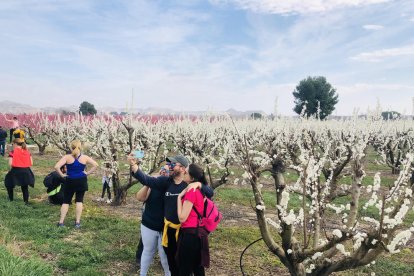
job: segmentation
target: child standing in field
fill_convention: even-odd
[[[112,202],[111,196],[112,178],[112,172],[110,168],[110,164],[108,163],[107,162],[103,171],[102,182],[102,193],[101,198],[98,198],[97,201],[104,201],[105,192],[107,192],[108,198],[106,201],[108,204]]]

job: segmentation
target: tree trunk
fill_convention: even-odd
[[[39,150],[38,154],[40,155],[44,155],[46,147],[46,145],[44,144],[37,144],[38,148],[38,152]]]
[[[119,206],[125,204],[126,204],[127,191],[129,187],[126,185],[121,185],[120,180],[118,174],[113,174],[112,179],[114,195],[114,198],[112,204],[114,206]]]
[[[117,188],[115,190],[115,186],[114,188],[114,199],[112,203],[113,206],[118,206],[126,204],[127,192],[128,192],[127,187],[128,186],[121,186]]]

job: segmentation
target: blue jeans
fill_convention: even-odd
[[[4,140],[5,141],[0,141],[0,154],[4,156],[5,152],[5,147],[6,141]]]
[[[167,257],[164,251],[161,243],[162,239],[162,232],[155,231],[148,228],[141,224],[141,235],[143,243],[143,250],[141,258],[140,273],[141,276],[147,275],[148,270],[152,262],[156,250],[158,247],[158,251],[160,258],[161,264],[163,268],[165,276],[170,276],[170,274]]]

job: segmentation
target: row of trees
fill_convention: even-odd
[[[412,179],[414,154],[414,126],[412,121],[385,121],[377,114],[364,119],[353,118],[347,121],[323,121],[312,118],[265,120],[244,120],[234,121],[229,118],[198,118],[163,121],[154,123],[139,117],[130,116],[122,120],[110,116],[92,117],[56,117],[52,119],[39,115],[31,132],[32,140],[51,144],[65,152],[71,140],[80,139],[85,143],[90,154],[110,164],[114,178],[115,204],[121,204],[125,202],[128,189],[135,184],[121,161],[133,149],[145,149],[144,169],[149,172],[156,171],[170,152],[179,152],[189,157],[192,161],[205,165],[213,188],[228,183],[230,179],[239,183],[250,184],[254,196],[259,227],[267,247],[275,254],[293,275],[327,275],[333,272],[370,264],[383,252],[395,253],[407,242],[414,230],[414,223],[408,220],[407,213],[414,208],[412,195],[414,184]],[[396,182],[386,187],[380,184],[381,179],[379,173],[370,185],[363,187],[362,182],[366,174],[365,170],[368,147],[374,148],[381,158],[376,161],[387,165],[396,176]],[[270,176],[275,197],[276,209],[272,209],[265,205],[262,192],[263,184],[269,183]],[[295,170],[298,176],[296,183],[285,183],[284,174],[286,169]],[[290,200],[294,194],[301,196],[301,205],[299,210],[292,208]],[[375,208],[376,215],[368,217],[361,212],[365,208]],[[345,176],[352,176],[350,184],[341,184],[340,179]],[[345,196],[350,198],[349,204],[339,204],[338,199]],[[243,173],[237,174],[234,168],[241,168]],[[279,240],[272,233],[272,227],[277,233]],[[362,196],[369,199],[365,202],[361,200]],[[328,214],[336,212],[336,218]]]
[[[308,117],[315,116],[320,119],[324,119],[330,115],[335,109],[335,105],[339,102],[339,97],[334,87],[322,76],[310,77],[310,76],[300,81],[293,91],[294,101],[294,106],[293,110],[299,115]],[[97,111],[94,106],[94,105],[84,100],[79,107],[79,113],[82,115],[96,115]],[[401,114],[395,111],[386,111],[381,114],[384,120],[394,120],[399,118]],[[253,119],[262,119],[264,116],[256,111],[249,116]],[[127,112],[120,112],[123,116],[127,115]],[[117,115],[116,111],[115,113],[111,115]]]

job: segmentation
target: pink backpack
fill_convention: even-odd
[[[196,212],[199,219],[199,224],[197,225],[202,227],[210,233],[214,231],[216,229],[222,218],[222,215],[213,201],[205,197],[204,202],[204,204],[203,215],[202,215],[198,212],[194,206],[193,205],[193,210]]]

